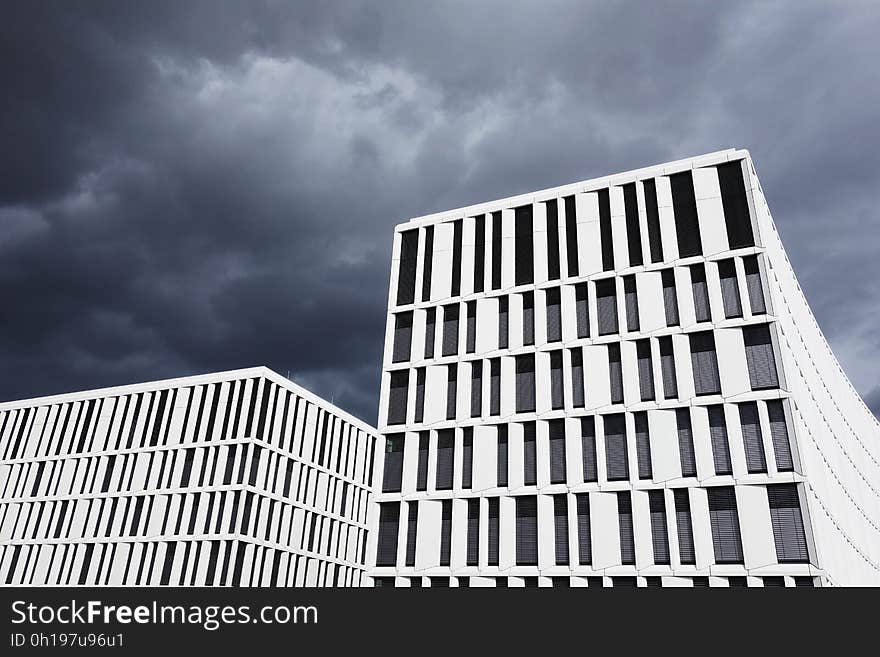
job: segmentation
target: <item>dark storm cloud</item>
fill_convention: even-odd
[[[867,3],[567,3],[457,3],[23,2],[5,5],[0,31],[0,136],[5,152],[0,164],[0,362],[8,375],[0,379],[0,398],[7,399],[258,364],[271,366],[369,421],[375,421],[392,225],[416,215],[732,146],[749,147],[793,264],[832,346],[876,413],[879,407],[880,245],[876,207],[880,160],[874,125],[880,96],[877,6]]]

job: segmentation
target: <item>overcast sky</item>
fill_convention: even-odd
[[[844,368],[876,414],[880,411],[880,126],[880,6],[875,2],[708,3],[514,2],[193,2],[4,2],[0,31],[0,399],[11,399],[265,364],[370,422],[375,422],[393,226],[409,217],[730,147],[749,148],[789,256],[815,313]]]

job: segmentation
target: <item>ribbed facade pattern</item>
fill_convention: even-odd
[[[264,367],[3,404],[0,413],[0,582],[12,585],[359,586],[363,576],[376,435],[372,429]]]
[[[731,586],[818,585],[838,582],[827,570],[813,520],[820,508],[811,476],[802,451],[809,428],[801,421],[805,399],[793,386],[779,275],[781,250],[747,151],[732,150],[411,220],[395,231],[379,424],[388,451],[376,468],[385,472],[383,490],[377,495],[369,559],[374,584],[405,586]],[[864,496],[843,513],[855,513],[858,504],[874,523],[878,507],[876,470],[866,466]],[[869,523],[847,535],[876,562],[877,536]],[[862,426],[868,441],[876,466],[877,428]]]

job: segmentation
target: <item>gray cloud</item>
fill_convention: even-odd
[[[0,66],[4,83],[0,132],[7,156],[0,164],[0,298],[0,361],[11,375],[0,380],[0,398],[7,399],[257,364],[273,367],[371,422],[375,418],[392,225],[412,216],[731,146],[750,148],[793,264],[823,328],[848,373],[877,413],[880,341],[880,238],[873,194],[880,186],[880,153],[873,135],[880,90],[878,75],[880,13],[872,3],[676,3],[620,5],[567,2],[481,3],[465,12],[458,3],[261,3],[173,2],[69,4],[35,2],[9,7],[0,26]]]

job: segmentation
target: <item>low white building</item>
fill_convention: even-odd
[[[377,586],[792,586],[880,584],[880,427],[842,371],[814,319],[785,255],[747,150],[725,151],[413,219],[395,228],[379,419],[386,452],[375,468],[379,493],[371,511],[370,573]]]
[[[372,471],[377,438],[374,429],[268,369],[261,367],[0,404],[0,585],[360,586],[364,575],[368,509],[372,494]]]

